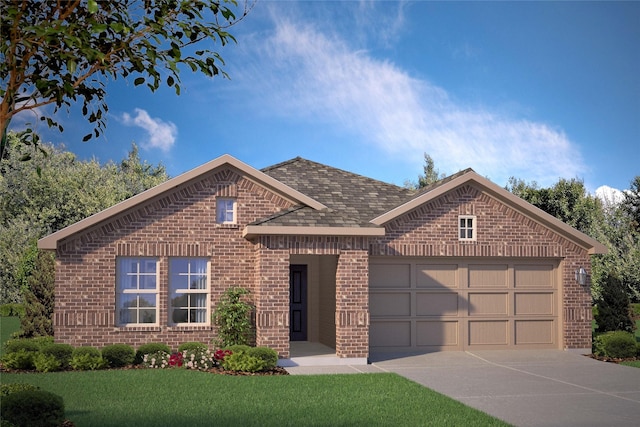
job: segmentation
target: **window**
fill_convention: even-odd
[[[116,321],[120,325],[157,324],[158,292],[158,261],[154,258],[117,258],[117,274]]]
[[[236,224],[236,203],[235,199],[225,198],[218,198],[216,202],[216,219],[217,223],[222,224]]]
[[[208,322],[209,315],[208,311],[209,303],[209,264],[206,258],[171,258],[169,267],[170,275],[169,284],[170,294],[169,298],[170,322],[175,325],[180,324],[200,324]]]
[[[476,216],[459,216],[459,240],[468,241],[476,241]]]

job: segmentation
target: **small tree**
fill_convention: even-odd
[[[630,305],[629,300],[622,283],[620,279],[612,274],[609,274],[606,278],[605,285],[602,291],[602,300],[598,302],[598,313],[595,317],[597,325],[597,332],[618,331],[624,331],[633,332],[634,325],[630,315]]]
[[[55,278],[54,255],[50,252],[44,251],[40,251],[36,249],[37,253],[33,270],[26,280],[27,286],[23,289],[23,293],[25,306],[25,315],[21,317],[21,323],[22,335],[26,337],[41,336],[49,336],[53,335],[53,323],[54,299]]]
[[[217,328],[217,338],[214,339],[214,344],[218,347],[222,348],[234,345],[248,345],[252,343],[254,336],[254,328],[251,319],[251,314],[253,310],[253,306],[242,298],[250,293],[248,290],[240,287],[233,287],[226,290],[216,307],[212,316],[213,321]]]

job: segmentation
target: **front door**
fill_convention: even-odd
[[[307,265],[290,265],[290,341],[307,341]]]

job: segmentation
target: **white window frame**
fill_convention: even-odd
[[[115,318],[117,326],[159,326],[159,286],[160,280],[159,273],[159,259],[154,257],[116,257],[116,309]],[[137,322],[121,322],[121,316],[122,310],[132,310],[136,310],[136,316]],[[129,308],[125,307],[120,303],[125,295],[136,295],[137,305],[133,308]],[[140,322],[141,316],[141,311],[147,311],[152,309],[155,311],[155,322]],[[151,307],[140,306],[140,297],[146,295],[153,295],[155,298],[155,306]],[[155,288],[141,288],[141,279],[153,277],[155,281]],[[137,267],[135,272],[129,272],[123,271],[123,264],[127,261],[137,262]],[[141,271],[141,264],[155,262],[155,272],[147,272]],[[123,287],[126,283],[125,278],[131,278],[135,278],[136,288]]]
[[[235,198],[223,198],[221,197],[216,199],[216,222],[219,224],[237,224],[237,202]],[[229,214],[231,214],[231,220],[227,219]],[[232,206],[229,209],[229,203]],[[225,214],[222,218],[221,214]]]
[[[210,322],[210,300],[211,264],[209,259],[204,257],[171,257],[169,260],[169,283],[168,308],[169,312],[168,317],[170,326],[197,326],[208,325]],[[184,288],[176,287],[174,283],[174,276],[187,277],[187,284],[193,283],[191,277],[203,276],[201,272],[191,271],[192,265],[191,261],[197,261],[206,261],[206,267],[205,288]],[[174,321],[174,309],[187,310],[187,322],[180,322]],[[174,299],[174,290],[177,295],[185,295],[187,304],[182,306],[174,307],[173,303]],[[191,306],[191,295],[204,295],[204,307],[195,305]],[[197,311],[202,309],[204,308],[204,314],[201,321],[195,320],[191,321],[191,311]],[[187,271],[180,271],[176,270],[176,261],[187,261]]]
[[[477,217],[474,215],[459,215],[458,218],[458,237],[459,241],[476,241],[477,237]],[[471,233],[471,236],[468,234]]]

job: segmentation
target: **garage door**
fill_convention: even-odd
[[[423,258],[399,259],[372,258],[370,262],[370,351],[417,351],[491,349],[559,348],[558,297],[558,260],[510,260],[500,259],[466,260]]]

